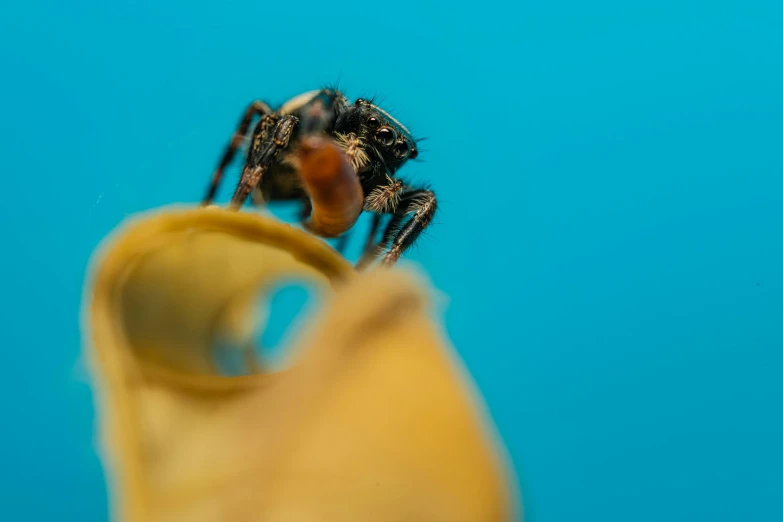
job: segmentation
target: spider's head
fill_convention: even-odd
[[[352,133],[356,136],[369,160],[368,167],[373,163],[381,162],[391,174],[401,167],[407,160],[416,158],[418,154],[418,148],[415,140],[406,127],[384,110],[366,99],[359,99],[339,117],[335,130],[345,134]]]

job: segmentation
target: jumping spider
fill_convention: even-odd
[[[410,186],[395,177],[395,173],[410,159],[415,159],[419,152],[416,141],[406,127],[370,100],[358,99],[352,104],[339,90],[328,88],[305,93],[291,99],[275,110],[262,101],[255,101],[246,110],[214,173],[203,204],[210,204],[214,198],[225,169],[245,141],[254,116],[261,117],[253,131],[241,177],[231,200],[231,207],[238,210],[250,196],[253,205],[261,205],[271,201],[302,201],[301,219],[310,214],[310,202],[297,177],[297,145],[304,136],[313,133],[325,133],[343,150],[359,178],[364,198],[363,210],[373,214],[371,228],[358,266],[365,266],[381,255],[383,264],[393,265],[405,250],[410,247],[432,220],[437,204],[433,192],[427,188]],[[384,214],[390,218],[380,239],[375,241]]]

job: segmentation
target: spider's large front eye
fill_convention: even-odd
[[[387,147],[393,144],[396,139],[396,134],[391,128],[387,127],[382,127],[377,131],[375,135],[375,139],[383,146]]]
[[[376,117],[372,116],[367,120],[367,125],[372,129],[376,128],[380,125],[380,121]]]
[[[401,141],[396,144],[394,148],[394,153],[397,158],[402,159],[408,156],[410,151],[410,147],[407,141]]]

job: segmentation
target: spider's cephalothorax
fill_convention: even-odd
[[[245,112],[215,172],[203,203],[208,205],[213,200],[225,169],[245,141],[254,116],[260,117],[253,130],[242,175],[231,200],[231,208],[239,209],[249,197],[257,206],[271,201],[298,200],[303,202],[302,218],[306,218],[310,211],[309,200],[298,175],[299,161],[298,146],[303,136],[311,134],[327,134],[342,149],[359,178],[364,198],[364,210],[373,214],[372,226],[359,265],[365,266],[382,254],[384,264],[393,264],[431,222],[436,209],[436,199],[431,189],[409,186],[396,178],[395,174],[406,161],[418,157],[418,144],[406,127],[370,100],[359,99],[352,103],[337,89],[323,89],[296,96],[275,110],[262,101],[253,102]],[[390,217],[381,238],[375,240],[384,215]]]

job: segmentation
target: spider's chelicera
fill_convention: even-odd
[[[352,103],[337,89],[323,89],[302,94],[291,99],[275,110],[264,102],[256,101],[247,108],[215,171],[203,204],[210,204],[214,198],[225,169],[243,144],[255,116],[261,117],[253,130],[242,175],[231,200],[231,208],[238,209],[250,198],[257,206],[268,202],[298,200],[303,203],[302,219],[307,218],[311,210],[310,201],[299,180],[297,146],[303,136],[315,133],[326,133],[342,149],[359,178],[364,198],[363,210],[373,214],[371,228],[359,264],[362,268],[381,255],[383,264],[393,264],[431,222],[437,205],[433,192],[425,187],[414,187],[397,178],[396,173],[408,160],[416,158],[419,152],[417,142],[406,127],[370,100],[359,99]],[[381,237],[377,238],[383,216],[389,217]]]

